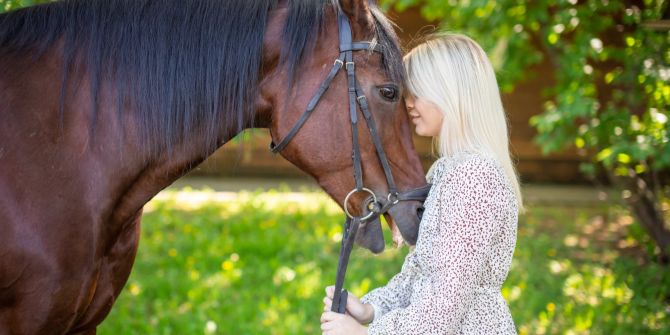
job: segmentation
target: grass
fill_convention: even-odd
[[[338,207],[320,192],[291,193],[286,190],[257,193],[242,192],[229,194],[184,189],[163,192],[146,207],[139,252],[131,277],[109,316],[99,329],[99,334],[314,334],[320,332],[318,320],[322,309],[323,288],[334,281],[343,214]],[[650,243],[625,210],[618,208],[575,208],[543,206],[533,207],[520,219],[518,241],[513,265],[503,290],[520,334],[670,334],[670,270],[649,261],[645,249]],[[347,279],[347,288],[358,296],[384,283],[399,270],[407,249],[387,249],[383,254],[375,256],[359,249],[354,250]]]

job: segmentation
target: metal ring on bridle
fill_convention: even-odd
[[[373,191],[367,188],[364,187],[359,190],[358,189],[354,189],[348,193],[346,197],[345,198],[343,206],[345,213],[349,218],[354,219],[354,216],[349,212],[348,207],[349,200],[352,195],[358,192],[366,192],[373,196],[373,201],[376,202],[377,200],[376,196]],[[374,215],[374,212],[370,211],[366,216],[360,218],[360,220],[365,220],[369,218],[373,215]]]
[[[398,192],[392,192],[394,193],[389,193],[387,197],[387,201],[393,205],[395,205],[400,201]],[[393,201],[392,199],[393,197]]]

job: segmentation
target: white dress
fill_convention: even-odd
[[[394,276],[387,285],[373,290],[360,299],[374,307],[375,315],[368,329],[369,335],[392,334],[516,334],[515,326],[508,307],[500,291],[510,267],[516,242],[518,215],[518,207],[515,195],[502,168],[496,160],[488,155],[472,152],[462,152],[449,157],[440,158],[434,164],[428,177],[433,184],[427,199],[416,245],[407,255],[400,273]]]

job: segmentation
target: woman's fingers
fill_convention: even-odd
[[[324,305],[324,311],[329,311],[331,309],[332,303],[332,299],[328,298],[329,297],[324,297],[323,301]]]
[[[347,309],[351,308],[349,307],[356,308],[361,304],[360,300],[355,296],[353,294],[349,293],[347,299]]]
[[[334,295],[334,291],[335,287],[333,286],[329,286],[325,289],[327,297],[330,297],[328,298],[332,299]]]
[[[338,325],[334,322],[326,322],[321,324],[321,330],[325,333],[333,332],[337,330],[338,329],[336,329]]]
[[[324,312],[321,317],[321,323],[323,323],[340,319],[340,318],[344,317],[344,314],[341,314],[330,311],[326,311],[328,312]]]
[[[323,300],[324,306],[324,312],[326,311],[330,311],[332,306],[332,300],[334,293],[334,286],[328,286],[325,288],[326,296]]]

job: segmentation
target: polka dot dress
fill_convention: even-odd
[[[375,289],[360,299],[374,307],[375,316],[368,329],[369,335],[386,334],[517,334],[508,306],[499,291],[508,273],[515,248],[518,216],[518,208],[515,195],[501,166],[493,157],[475,152],[461,152],[452,156],[438,159],[429,172],[428,179],[434,184],[425,203],[426,209],[421,222],[417,244],[407,255],[400,273],[394,276],[386,286]]]

